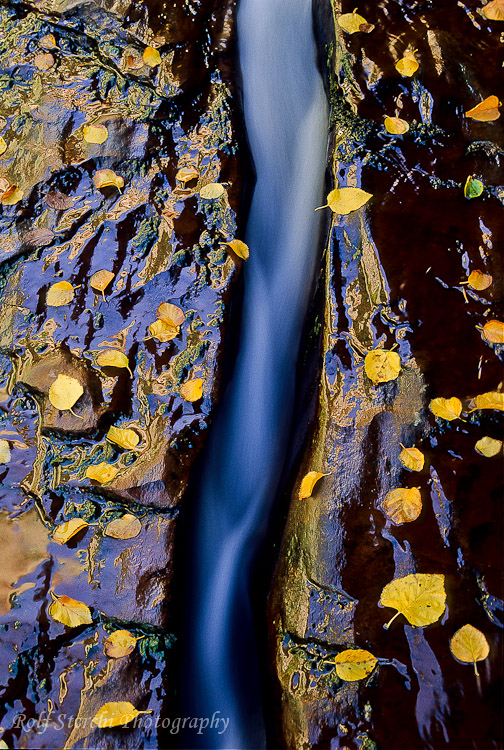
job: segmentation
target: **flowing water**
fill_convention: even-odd
[[[266,746],[262,717],[258,660],[248,591],[251,565],[264,535],[289,442],[289,430],[294,405],[296,368],[301,331],[311,289],[319,245],[319,216],[314,207],[321,205],[326,149],[328,116],[326,96],[316,64],[311,15],[311,0],[241,0],[238,16],[239,56],[243,79],[245,121],[257,176],[245,240],[250,248],[250,258],[245,265],[243,311],[239,350],[234,370],[210,438],[191,522],[191,548],[197,561],[190,587],[192,600],[185,635],[187,641],[185,671],[189,687],[185,715],[202,716],[229,718],[227,729],[209,729],[201,741],[202,748],[257,748]]]

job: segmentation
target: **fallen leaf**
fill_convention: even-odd
[[[401,118],[395,117],[390,117],[386,116],[384,120],[384,126],[387,132],[391,134],[397,135],[401,135],[407,132],[410,128],[409,123]]]
[[[140,436],[134,430],[127,428],[118,428],[112,425],[107,432],[106,438],[117,445],[125,449],[130,450],[134,449],[140,443]]]
[[[4,205],[14,205],[22,199],[24,195],[24,191],[15,185],[10,185],[3,193],[1,199],[1,203]]]
[[[83,126],[83,136],[85,141],[92,144],[103,144],[107,140],[108,136],[108,131],[105,125],[99,124],[92,124]]]
[[[211,200],[216,199],[222,196],[225,192],[225,188],[222,184],[218,183],[209,183],[200,189],[200,194],[201,198]]]
[[[109,186],[115,186],[120,192],[124,185],[124,179],[120,176],[110,169],[103,169],[96,172],[93,177],[93,181],[96,188],[99,189]]]
[[[328,206],[334,213],[341,215],[346,215],[360,208],[368,202],[373,195],[358,188],[345,187],[343,188],[336,188],[329,193],[327,197],[327,204],[314,210],[320,210]]]
[[[444,584],[445,576],[440,574],[421,574],[417,573],[395,579],[385,586],[381,594],[380,605],[398,610],[396,614],[384,627],[388,629],[393,621],[402,613],[410,624],[417,627],[423,627],[437,621],[445,611],[446,595]]]
[[[156,313],[157,317],[163,321],[168,325],[174,327],[178,327],[182,325],[185,320],[185,313],[181,308],[171,303],[161,303],[158,308]]]
[[[409,77],[413,76],[418,69],[419,68],[419,64],[416,58],[414,51],[407,51],[401,59],[396,63],[395,68],[402,76]]]
[[[62,374],[58,374],[57,378],[51,385],[49,389],[49,401],[57,410],[72,410],[72,408],[83,394],[84,390],[80,382],[75,378]]]
[[[92,624],[92,617],[89,607],[84,603],[73,599],[64,595],[58,596],[51,591],[50,593],[53,600],[48,608],[48,613],[52,618],[68,627],[77,627],[84,624]]]
[[[47,71],[53,66],[55,61],[53,55],[49,52],[45,53],[41,53],[36,55],[34,59],[34,63],[37,68],[41,71]]]
[[[67,195],[59,191],[51,191],[46,194],[45,200],[48,206],[55,209],[60,210],[65,210],[73,207],[75,200]]]
[[[401,371],[401,362],[400,357],[395,351],[382,349],[374,349],[367,354],[364,361],[365,372],[369,379],[375,384],[388,382],[396,379]]]
[[[479,676],[476,665],[476,662],[485,660],[489,654],[489,645],[485,636],[481,631],[469,624],[466,624],[456,631],[450,642],[450,649],[453,656],[458,660],[464,663],[473,663],[475,675]]]
[[[430,400],[429,407],[430,411],[437,417],[450,421],[459,418],[462,411],[462,402],[456,397],[452,397],[448,399],[442,398],[441,397]]]
[[[484,436],[477,441],[475,445],[475,450],[485,457],[494,457],[501,451],[503,443],[501,440],[495,439],[488,436]]]
[[[194,166],[185,166],[180,168],[176,174],[176,179],[183,184],[199,177],[199,173]]]
[[[57,307],[69,304],[74,298],[74,288],[72,284],[66,281],[62,281],[52,284],[48,290],[46,296],[46,305]]]
[[[57,47],[57,43],[55,38],[53,34],[47,34],[40,38],[38,43],[41,48],[48,50],[52,49]]]
[[[177,336],[180,330],[178,326],[172,326],[161,319],[159,319],[150,324],[148,329],[150,334],[148,338],[154,338],[163,343],[164,343],[173,339]]]
[[[0,155],[4,153],[5,152],[7,148],[7,144],[3,137],[0,137]]]
[[[110,367],[127,369],[132,377],[134,376],[130,368],[128,357],[122,352],[116,349],[106,349],[98,354],[97,359],[97,364],[101,367]]]
[[[403,449],[399,455],[399,459],[404,467],[412,471],[422,471],[424,464],[424,456],[419,449],[415,447],[407,448],[401,445],[402,449]]]
[[[115,275],[110,271],[103,269],[93,274],[90,279],[89,284],[93,290],[97,291],[102,293],[103,300],[105,300],[104,292],[108,285],[113,280]]]
[[[138,638],[128,631],[126,630],[118,630],[111,633],[104,643],[104,653],[111,658],[122,658],[132,653],[135,648]]]
[[[381,505],[386,515],[397,525],[414,521],[420,515],[422,508],[422,502],[420,489],[416,487],[412,488],[397,488],[389,492]]]
[[[139,535],[142,528],[140,520],[135,516],[131,514],[125,514],[123,516],[108,523],[104,530],[104,534],[107,536],[123,540],[134,538]]]
[[[181,387],[180,392],[180,396],[185,400],[189,402],[195,402],[201,399],[203,394],[203,390],[202,388],[203,382],[203,378],[194,378],[185,382]]]
[[[143,58],[138,56],[129,54],[126,58],[127,65],[130,69],[137,70],[143,68],[144,64]]]
[[[500,392],[488,392],[483,394],[476,396],[475,401],[475,409],[494,409],[504,411],[504,393]]]
[[[361,25],[367,26],[367,22],[365,18],[360,15],[355,10],[351,13],[348,13],[340,15],[337,20],[339,26],[345,31],[350,34],[353,34],[361,31]]]
[[[23,237],[23,243],[31,247],[43,247],[49,245],[53,240],[55,235],[50,229],[42,227],[38,228],[35,228],[27,232]]]
[[[340,679],[351,682],[363,679],[369,675],[374,669],[378,661],[369,651],[361,649],[347,649],[336,655],[334,659],[337,674]]]
[[[504,21],[504,0],[492,0],[483,7],[483,13],[487,19],[491,20],[500,21]]]
[[[496,95],[491,95],[474,107],[465,113],[466,118],[470,118],[479,121],[496,121],[500,116],[499,107],[502,105]]]
[[[245,260],[249,258],[249,249],[247,245],[243,242],[235,239],[229,242],[222,243],[230,247],[233,252],[239,257]]]
[[[52,540],[60,544],[64,544],[68,541],[80,531],[89,525],[87,522],[80,518],[74,518],[57,526],[52,536]]]
[[[101,462],[98,464],[89,466],[86,470],[85,477],[96,481],[102,484],[106,483],[114,479],[118,472],[118,469],[114,466],[105,462]]]
[[[144,51],[142,57],[143,62],[150,67],[154,67],[158,66],[161,62],[161,57],[159,51],[151,46],[147,46]]]
[[[477,326],[482,332],[483,336],[488,342],[493,343],[500,344],[504,343],[504,323],[500,321],[496,320],[489,320],[483,327]]]
[[[324,476],[328,476],[329,475],[324,473],[313,471],[309,471],[303,478],[301,482],[298,497],[300,500],[309,498],[312,494],[314,488],[317,482]]]
[[[479,180],[468,175],[466,182],[464,186],[464,196],[469,199],[472,199],[478,197],[483,193],[484,187],[483,183]]]
[[[486,289],[492,284],[493,280],[492,275],[486,274],[479,270],[475,270],[470,273],[468,278],[467,283],[470,287],[478,291],[481,291]]]
[[[120,702],[111,702],[104,704],[94,716],[92,722],[100,728],[104,729],[124,725],[130,722],[139,715],[152,713],[152,710],[142,711],[138,711],[130,702],[122,701]]]
[[[0,750],[9,750],[9,748],[5,741],[4,740],[0,740]]]
[[[8,463],[11,459],[11,453],[9,443],[6,439],[0,439],[0,464],[4,464]]]

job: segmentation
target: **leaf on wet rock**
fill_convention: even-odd
[[[223,243],[224,245],[229,246],[234,253],[243,260],[247,260],[249,256],[249,249],[247,245],[243,242],[235,239],[229,242]]]
[[[467,178],[466,182],[464,186],[464,196],[468,199],[473,199],[479,197],[483,193],[484,187],[483,183],[479,180],[470,175]]]
[[[116,174],[112,169],[103,169],[96,172],[93,177],[93,181],[96,188],[99,189],[110,186],[115,187],[120,191],[124,186],[124,178]]]
[[[142,57],[143,62],[150,67],[155,67],[161,64],[161,57],[159,51],[151,46],[147,46],[144,51]]]
[[[1,155],[5,152],[7,148],[7,144],[3,137],[0,137],[0,155]]]
[[[502,105],[496,95],[491,95],[474,107],[466,112],[465,113],[466,118],[470,118],[479,121],[496,121],[500,116],[499,107]]]
[[[176,174],[176,179],[185,185],[185,183],[190,181],[199,177],[199,173],[195,167],[191,166],[185,166],[180,168]]]
[[[504,0],[492,0],[483,7],[483,13],[487,19],[497,21],[504,21]]]
[[[181,386],[180,393],[181,397],[185,400],[189,402],[195,402],[201,399],[203,394],[203,378],[194,378],[187,381]]]
[[[178,327],[182,325],[185,320],[185,313],[181,308],[171,303],[161,303],[158,308],[156,313],[157,317],[168,325],[174,327]]]
[[[59,191],[55,190],[47,193],[45,200],[48,206],[55,209],[60,210],[65,210],[73,207],[75,200],[69,196]]]
[[[500,392],[488,392],[483,394],[476,396],[475,401],[475,409],[494,409],[504,411],[504,393]]]
[[[421,574],[417,573],[395,579],[385,586],[381,594],[380,603],[383,607],[388,607],[398,610],[395,616],[384,626],[387,630],[393,621],[402,613],[411,625],[418,627],[423,627],[437,621],[445,611],[446,593],[444,586],[445,576],[440,574]]]
[[[220,183],[209,183],[200,189],[200,194],[201,198],[208,200],[213,200],[221,197],[226,192],[224,186]]]
[[[381,506],[386,514],[394,523],[399,525],[416,520],[420,514],[422,509],[422,499],[419,487],[412,488],[397,488],[389,492],[386,497]]]
[[[40,38],[38,43],[41,48],[48,50],[53,49],[57,47],[57,43],[55,38],[53,34],[47,34]]]
[[[1,199],[1,203],[4,205],[14,205],[18,203],[22,199],[24,195],[24,191],[15,185],[10,185],[3,193]]]
[[[363,649],[348,649],[341,652],[335,656],[334,661],[337,675],[340,679],[350,682],[361,680],[368,676],[374,669],[378,661],[376,657],[368,651]]]
[[[494,457],[501,451],[503,443],[501,440],[495,439],[488,436],[484,436],[477,441],[475,445],[475,450],[482,455],[486,457]]]
[[[139,535],[142,528],[140,520],[135,516],[131,514],[125,514],[123,516],[108,523],[104,530],[104,534],[107,536],[123,540],[132,539]]]
[[[450,642],[450,649],[453,656],[458,660],[464,663],[473,663],[475,675],[479,676],[476,665],[476,662],[485,660],[489,654],[489,645],[485,636],[482,632],[470,624],[466,624],[456,631]]]
[[[35,228],[27,232],[23,237],[23,243],[31,247],[43,247],[49,245],[53,240],[55,235],[50,229],[42,227],[38,228]]]
[[[4,464],[8,463],[11,459],[11,453],[9,443],[6,439],[0,439],[0,464]]]
[[[395,68],[402,76],[407,77],[412,77],[419,67],[419,64],[417,60],[415,55],[415,51],[406,51],[401,59],[396,63]]]
[[[34,63],[37,68],[41,71],[47,71],[53,66],[55,61],[53,55],[49,52],[37,54],[34,59]]]
[[[324,476],[328,476],[329,474],[313,471],[309,471],[303,478],[301,482],[299,491],[298,496],[300,500],[309,498],[312,494],[314,488],[317,482]]]
[[[89,607],[84,603],[66,596],[65,595],[57,596],[51,591],[52,601],[48,608],[48,613],[54,620],[63,624],[68,627],[77,627],[84,624],[92,624],[92,617]]]
[[[179,334],[179,327],[170,325],[160,318],[149,325],[149,336],[145,339],[154,338],[163,343],[164,343],[173,339]]]
[[[122,352],[116,349],[106,349],[98,354],[96,361],[100,367],[109,367],[127,369],[132,377],[134,376],[130,368],[128,357]]]
[[[127,630],[118,630],[111,633],[104,643],[104,653],[111,658],[122,658],[132,653],[135,648],[138,638]]]
[[[384,120],[384,126],[387,132],[394,135],[402,135],[406,133],[410,128],[409,123],[401,118],[395,117],[391,117],[387,116]]]
[[[404,467],[412,471],[422,471],[424,464],[424,454],[420,450],[415,447],[405,447],[401,444],[402,451],[399,455],[399,459]]]
[[[430,411],[437,417],[450,421],[454,420],[460,417],[462,410],[462,402],[456,397],[452,397],[448,399],[439,397],[431,400],[429,406]]]
[[[334,213],[341,215],[346,215],[360,208],[368,202],[373,195],[359,188],[345,187],[343,188],[336,188],[329,193],[327,197],[327,204],[314,210],[320,210],[328,206]]]
[[[140,443],[140,436],[134,430],[127,428],[118,428],[112,425],[107,432],[106,438],[115,444],[127,450],[132,450]]]
[[[340,15],[337,20],[339,26],[345,31],[350,34],[352,34],[363,31],[362,26],[367,27],[368,23],[366,19],[354,10],[353,12]]]
[[[366,374],[371,381],[376,384],[392,381],[397,378],[401,370],[401,362],[400,357],[395,351],[382,349],[374,349],[367,354],[364,361],[364,366]]]
[[[478,291],[481,291],[486,289],[492,284],[493,280],[492,276],[481,271],[477,269],[471,272],[467,280],[467,284],[472,288]]]
[[[99,124],[92,124],[83,126],[83,136],[85,141],[92,144],[103,144],[107,140],[108,136],[108,131],[105,125]]]
[[[76,379],[67,375],[59,374],[56,379],[49,388],[49,401],[57,410],[72,410],[72,408],[83,394],[84,390],[80,382]]]
[[[90,524],[81,518],[74,518],[57,526],[52,536],[52,540],[60,544],[64,544],[84,528]]]
[[[101,293],[104,300],[105,300],[104,292],[110,282],[114,279],[115,275],[110,271],[103,269],[93,274],[89,280],[89,284],[93,290]]]
[[[116,476],[119,470],[114,466],[105,462],[101,462],[98,464],[89,466],[86,470],[85,477],[103,484],[113,480]]]
[[[496,320],[490,320],[481,327],[477,326],[478,329],[482,331],[482,335],[488,342],[493,343],[500,344],[504,343],[504,323],[500,321]]]
[[[52,284],[48,290],[46,296],[46,304],[49,306],[57,307],[69,304],[74,298],[75,289],[71,283],[66,281],[62,281]]]
[[[132,721],[139,715],[152,713],[152,710],[143,711],[139,711],[129,702],[121,701],[119,702],[113,702],[105,703],[99,710],[92,719],[92,723],[103,729],[125,725]]]

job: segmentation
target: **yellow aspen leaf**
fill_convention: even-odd
[[[422,508],[422,500],[419,488],[416,487],[412,488],[397,488],[389,492],[381,505],[385,513],[394,523],[398,525],[414,521],[420,515]]]
[[[489,320],[483,327],[477,326],[482,332],[483,336],[488,342],[493,343],[500,344],[504,343],[504,323],[500,321],[494,320]]]
[[[341,652],[335,656],[334,661],[337,675],[340,679],[351,682],[361,680],[368,676],[374,669],[379,660],[368,651],[361,649],[348,649]]]
[[[104,301],[105,299],[104,292],[110,282],[114,279],[115,275],[110,271],[103,269],[93,274],[90,279],[89,284],[94,291],[101,292]]]
[[[185,400],[189,402],[195,402],[201,399],[203,394],[203,390],[202,388],[203,382],[203,378],[194,378],[187,381],[181,386],[180,393],[181,397]]]
[[[406,133],[410,128],[409,123],[401,118],[395,117],[391,117],[387,116],[384,120],[384,126],[387,132],[394,135],[402,135]]]
[[[75,378],[61,374],[59,374],[56,379],[51,385],[49,389],[49,401],[57,410],[72,410],[72,408],[83,394],[84,390],[80,382]]]
[[[37,68],[41,71],[47,71],[53,66],[55,61],[53,55],[49,52],[41,53],[36,55],[34,59],[34,63]]]
[[[212,200],[216,199],[220,197],[226,192],[223,184],[217,183],[209,183],[200,189],[200,194],[201,198],[205,199]]]
[[[450,421],[459,418],[462,411],[462,402],[456,397],[452,397],[448,399],[439,397],[431,400],[429,406],[430,411],[437,417]]]
[[[8,463],[11,459],[11,453],[9,443],[6,439],[0,439],[0,464],[4,464]]]
[[[122,701],[118,702],[110,702],[103,705],[92,719],[92,723],[103,729],[125,725],[132,721],[139,715],[152,713],[152,710],[143,711],[139,711],[129,702]]]
[[[396,63],[395,68],[402,76],[409,77],[413,76],[418,69],[419,65],[415,55],[415,51],[406,51],[401,59]]]
[[[51,592],[52,601],[48,608],[48,613],[52,618],[68,627],[77,627],[84,624],[92,624],[92,617],[89,607],[84,603],[73,599],[64,595],[58,596]]]
[[[483,7],[483,13],[487,19],[491,20],[500,21],[504,21],[504,0],[492,0]]]
[[[162,319],[158,319],[149,325],[149,338],[154,338],[160,342],[164,343],[173,339],[177,336],[180,330],[179,326],[171,326]]]
[[[108,130],[105,125],[99,124],[92,124],[83,126],[83,136],[85,141],[92,144],[102,144],[107,140],[108,136]]]
[[[120,192],[124,185],[124,179],[120,176],[110,169],[103,169],[96,172],[93,177],[93,181],[96,188],[99,189],[109,186],[115,186]]]
[[[114,466],[105,462],[101,462],[98,464],[89,466],[86,470],[85,477],[103,484],[113,480],[118,473],[118,469]]]
[[[365,356],[364,366],[366,374],[373,383],[377,384],[391,381],[397,378],[401,369],[401,362],[400,357],[395,351],[382,349],[373,349]]]
[[[9,748],[5,741],[4,740],[0,740],[0,750],[9,750]]]
[[[125,449],[130,450],[134,449],[140,443],[140,436],[134,430],[127,428],[118,428],[112,425],[107,432],[106,438],[117,445]]]
[[[129,366],[129,361],[127,356],[122,352],[116,349],[106,349],[98,354],[96,361],[100,367],[110,367],[127,369],[133,378],[133,374]]]
[[[464,187],[464,196],[468,199],[473,199],[478,197],[482,195],[484,188],[484,186],[482,182],[471,175],[469,175],[466,180]]]
[[[398,610],[395,616],[384,626],[387,630],[393,621],[402,613],[410,624],[417,627],[423,627],[437,621],[445,611],[446,595],[444,584],[445,576],[440,574],[421,574],[417,573],[395,579],[385,586],[381,594],[380,603],[383,607],[388,607]]]
[[[90,524],[81,518],[74,518],[57,526],[52,536],[52,540],[62,545],[69,541],[74,536],[84,528]]]
[[[478,291],[481,291],[486,289],[492,284],[493,280],[492,276],[483,272],[479,270],[475,270],[470,273],[468,278],[467,283],[470,287]]]
[[[123,540],[134,538],[139,534],[142,528],[140,520],[135,516],[131,514],[125,514],[123,516],[108,523],[104,530],[104,534],[107,536]]]
[[[340,15],[337,20],[339,26],[345,31],[350,34],[353,34],[362,31],[361,26],[367,26],[367,22],[365,18],[360,15],[355,10],[351,13],[348,13]]]
[[[341,215],[346,215],[360,208],[368,202],[373,195],[359,188],[345,187],[343,188],[336,188],[329,193],[327,197],[327,204],[314,210],[320,210],[328,206],[334,213]]]
[[[496,121],[500,116],[499,107],[502,105],[496,95],[491,95],[474,107],[465,113],[466,118],[470,118],[479,121]]]
[[[143,62],[150,67],[155,67],[161,64],[161,57],[159,51],[151,46],[147,46],[144,51],[142,57]]]
[[[324,473],[313,471],[309,471],[303,478],[301,482],[299,491],[298,496],[300,500],[309,498],[312,494],[314,488],[317,482],[324,476],[328,476],[329,475]]]
[[[230,247],[231,249],[236,255],[244,260],[247,260],[249,256],[249,249],[247,245],[243,242],[235,239],[229,242],[223,244]]]
[[[476,396],[475,401],[475,409],[494,409],[504,411],[504,393],[500,392],[488,392],[483,394]]]
[[[182,325],[185,320],[185,313],[181,308],[171,303],[161,303],[158,308],[156,314],[158,318],[162,320],[168,325],[174,327],[178,327]]]
[[[195,167],[191,166],[185,166],[180,168],[176,174],[176,179],[183,184],[199,177],[199,173]]]
[[[47,50],[53,49],[57,47],[57,43],[55,38],[53,34],[47,34],[40,38],[39,43],[38,41],[40,47]]]
[[[0,155],[4,153],[5,152],[7,148],[7,144],[3,137],[0,137]]]
[[[22,199],[24,195],[24,191],[15,185],[10,185],[3,193],[1,199],[1,203],[4,205],[14,205]]]
[[[138,638],[133,635],[132,633],[126,630],[118,630],[111,633],[104,643],[104,653],[111,658],[122,658],[132,653],[135,648]]]
[[[470,624],[466,624],[456,631],[450,642],[450,649],[453,656],[458,660],[464,663],[473,663],[475,675],[479,676],[477,669],[476,662],[485,660],[488,656],[490,650],[489,645],[485,636],[482,632]]]
[[[477,441],[475,445],[475,450],[482,455],[486,457],[494,457],[501,451],[503,444],[502,440],[495,439],[488,436],[484,436]]]
[[[75,290],[72,284],[66,281],[62,281],[52,284],[48,291],[46,297],[46,305],[55,307],[67,305],[74,299],[74,294]]]
[[[401,444],[402,450],[398,457],[404,467],[412,471],[422,471],[424,464],[424,456],[419,449],[415,447],[407,448]]]

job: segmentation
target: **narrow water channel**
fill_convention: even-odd
[[[190,523],[191,537],[188,542],[195,565],[188,585],[189,599],[185,631],[183,704],[186,715],[230,718],[225,733],[210,728],[198,740],[203,748],[265,748],[257,647],[254,638],[249,592],[251,568],[265,533],[287,452],[295,392],[295,377],[301,331],[308,303],[319,246],[319,214],[313,210],[321,204],[326,150],[328,116],[326,96],[316,64],[312,22],[312,0],[241,0],[238,15],[239,57],[243,80],[245,121],[257,178],[245,239],[250,248],[250,258],[245,267],[243,311],[237,360],[217,418],[212,427]]]

